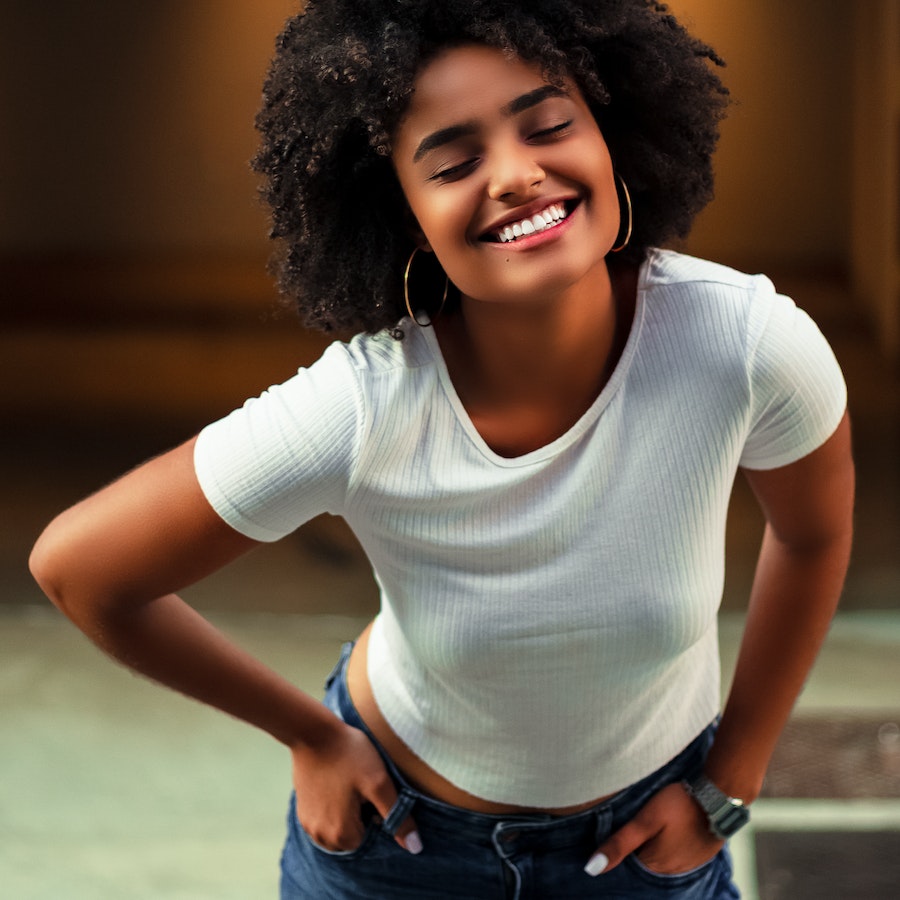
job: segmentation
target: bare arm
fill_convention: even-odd
[[[313,702],[239,650],[173,593],[213,572],[256,545],[226,525],[208,505],[193,474],[192,441],[148,463],[61,514],[48,526],[33,550],[30,563],[33,574],[46,594],[87,636],[111,656],[152,679],[256,725],[288,745],[311,738],[297,732],[298,724],[317,717]]]
[[[850,557],[854,487],[849,420],[846,414],[836,433],[820,449],[794,465],[769,471],[744,472],[766,517],[766,527],[751,594],[748,615],[728,701],[706,768],[707,775],[725,791],[750,802],[758,796],[771,754],[825,638],[840,597]]]
[[[854,482],[849,420],[846,414],[834,435],[812,454],[790,465],[769,471],[744,471],[767,520],[753,585],[747,620],[728,700],[705,769],[706,775],[722,790],[749,803],[758,796],[774,748],[825,638],[843,587],[851,547]],[[657,872],[686,872],[713,856],[722,844],[708,830],[706,818],[680,785],[670,785],[653,798],[639,815],[600,847],[601,861],[610,869],[639,847],[642,861]]]
[[[238,647],[173,593],[199,580],[256,546],[255,542],[230,528],[209,505],[194,475],[193,440],[149,462],[58,516],[39,538],[30,558],[31,571],[45,593],[88,637],[111,656],[145,676],[262,729],[287,746],[293,755],[295,785],[309,798],[307,829],[329,848],[353,848],[361,839],[360,804],[369,799],[384,817],[397,796],[377,754],[362,734],[343,725],[328,709]],[[335,815],[335,808],[344,808],[344,815]]]

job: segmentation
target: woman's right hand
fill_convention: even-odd
[[[360,846],[366,834],[362,813],[364,804],[371,804],[382,821],[386,820],[398,797],[397,791],[381,757],[365,733],[336,719],[326,739],[311,746],[307,743],[292,748],[293,782],[297,799],[297,815],[303,829],[317,845],[334,852],[349,852]],[[400,846],[414,854],[421,852],[422,846],[413,818],[409,815],[396,830],[395,839]]]

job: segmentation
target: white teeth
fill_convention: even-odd
[[[552,205],[531,217],[506,226],[497,232],[497,237],[500,242],[511,242],[521,237],[545,230],[551,227],[567,217],[567,213],[564,205],[560,203]]]

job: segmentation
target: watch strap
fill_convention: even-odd
[[[711,832],[721,839],[728,839],[749,821],[750,815],[749,808],[739,799],[731,797],[716,786],[709,778],[702,774],[684,782],[685,788],[707,815]]]

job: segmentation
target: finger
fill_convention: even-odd
[[[358,848],[362,843],[365,837],[365,830],[361,819],[357,811],[348,810],[346,815],[342,817],[330,817],[328,821],[323,824],[303,820],[298,809],[297,818],[303,831],[308,835],[315,844],[331,852],[349,852]]]
[[[609,871],[617,866],[628,856],[649,840],[653,836],[638,820],[632,820],[600,845],[588,861],[585,867],[585,873],[594,876]]]
[[[395,839],[409,852],[417,856],[423,849],[422,841],[412,816],[407,816],[395,834]]]
[[[387,821],[391,811],[398,799],[398,792],[386,771],[384,775],[372,788],[367,798],[375,807],[383,822]],[[416,855],[422,852],[423,847],[421,839],[412,816],[407,816],[396,830],[394,836],[395,841],[402,847],[409,852]]]

